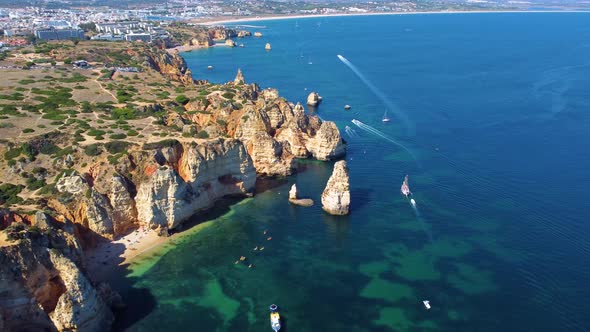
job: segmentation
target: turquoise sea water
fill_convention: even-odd
[[[289,100],[303,102],[310,91],[318,91],[325,100],[315,112],[324,119],[336,121],[348,144],[347,161],[351,172],[352,204],[350,216],[332,217],[321,211],[320,194],[331,172],[331,163],[304,161],[297,175],[278,181],[260,182],[257,197],[219,206],[194,222],[210,221],[198,231],[182,237],[164,251],[144,258],[131,267],[136,272],[125,279],[130,288],[121,287],[129,306],[117,326],[130,331],[269,331],[268,304],[279,304],[286,331],[590,331],[590,203],[590,13],[538,13],[534,14],[469,14],[323,18],[256,22],[265,37],[239,40],[245,48],[219,47],[183,54],[195,76],[217,82],[232,81],[239,66],[248,82],[275,87]],[[291,206],[286,199],[291,183],[297,183],[301,195],[317,201],[311,208]],[[398,146],[351,123],[354,118],[408,147],[418,160],[418,164]],[[417,211],[398,193],[404,174],[409,174]],[[338,53],[350,61],[370,86],[338,59]],[[243,254],[254,267],[233,263]],[[384,124],[381,119],[387,109],[392,121]],[[426,310],[421,301],[430,300],[432,310]],[[264,43],[271,42],[273,50],[265,53]],[[255,246],[265,246],[265,251],[252,251]],[[356,131],[346,135],[345,125]]]

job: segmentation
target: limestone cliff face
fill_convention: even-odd
[[[137,207],[139,221],[153,228],[161,226],[173,229],[196,212],[212,206],[216,199],[226,195],[240,194],[244,195],[250,193],[254,187],[256,174],[252,162],[242,143],[237,140],[221,140],[210,143],[187,147],[179,163],[178,170],[168,166],[161,166],[150,176],[148,180],[140,184],[137,195],[135,199]]]
[[[345,215],[349,213],[350,199],[350,195],[349,174],[346,162],[342,160],[335,163],[332,175],[329,179],[325,189],[322,194],[321,199],[323,209],[327,212],[334,215]]]
[[[171,54],[167,52],[157,51],[155,52],[151,52],[147,54],[147,60],[151,67],[170,79],[176,81],[182,82],[186,84],[190,84],[194,83],[191,72],[187,67],[185,60],[177,54]]]
[[[342,139],[339,131],[334,122],[325,121],[321,123],[319,130],[313,138],[309,140],[306,147],[315,158],[319,160],[328,160],[340,157],[346,153],[344,144],[342,143]]]
[[[235,106],[215,92],[208,95],[206,102],[200,101],[193,101],[186,105],[188,111],[196,110],[200,112],[185,115],[189,121],[197,124],[199,128],[219,128],[219,123],[227,124],[219,129],[226,132],[231,137],[239,139],[247,146],[255,165],[257,172],[264,175],[287,175],[293,172],[293,158],[307,158],[311,156],[319,160],[328,160],[342,157],[346,152],[346,147],[335,124],[331,122],[324,122],[316,116],[307,114],[300,104],[294,105],[281,98],[277,90],[272,88],[261,90],[255,85],[243,85],[243,73],[239,71],[234,81],[225,85],[227,89],[238,89],[236,93],[242,106]]]
[[[94,287],[73,262],[56,251],[50,250],[49,255],[50,260],[55,270],[59,271],[59,275],[64,291],[58,299],[54,310],[49,315],[56,328],[60,331],[74,330],[95,332],[109,330],[114,318],[112,313],[104,301],[98,294]]]
[[[215,40],[219,40],[223,39],[223,40],[236,37],[238,36],[238,32],[234,29],[228,29],[220,27],[213,27],[215,28],[210,28],[208,31],[210,37]]]
[[[252,161],[243,143],[236,139],[218,139],[198,144],[194,143],[163,143],[163,145],[130,152],[130,157],[133,161],[127,171],[132,178],[128,179],[119,174],[106,176],[115,170],[104,169],[98,172],[91,169],[91,174],[86,174],[91,181],[80,175],[74,174],[60,178],[56,187],[60,193],[58,198],[48,200],[48,206],[68,220],[78,225],[78,231],[85,236],[85,245],[92,245],[97,236],[112,239],[141,224],[147,225],[153,228],[164,227],[171,230],[198,211],[212,206],[216,200],[226,195],[248,195],[253,191],[256,178],[256,171]],[[284,163],[288,158],[278,145],[278,158]],[[283,174],[289,174],[289,164],[285,164]]]
[[[135,202],[129,190],[129,185],[125,179],[125,178],[119,175],[116,175],[111,178],[111,187],[108,195],[108,199],[112,207],[112,212],[113,228],[114,234],[124,234],[127,230],[132,228],[137,222],[137,211]]]
[[[279,175],[284,176],[292,174],[294,170],[294,164],[293,160],[294,156],[277,141],[265,132],[259,132],[248,143],[248,151],[253,160],[257,173],[263,175]]]
[[[72,233],[68,232],[66,225],[56,226],[53,221],[49,231],[44,233],[23,231],[14,233],[21,238],[11,244],[0,247],[0,293],[1,323],[4,331],[108,331],[113,321],[113,313],[78,267],[81,262],[82,253],[78,242]]]

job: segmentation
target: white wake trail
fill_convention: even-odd
[[[342,62],[353,71],[356,75],[387,107],[393,113],[403,122],[407,129],[410,136],[413,136],[415,132],[415,126],[403,112],[399,108],[399,107],[386,97],[386,95],[375,86],[362,74],[358,68],[351,63],[351,62],[341,55],[337,55],[340,61]]]
[[[386,135],[382,132],[370,126],[365,124],[358,120],[354,119],[350,121],[361,129],[362,129],[386,140],[405,150],[414,160],[419,167],[421,167],[421,166],[414,154],[406,147],[402,144],[398,142]]]

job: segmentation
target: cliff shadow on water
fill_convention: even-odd
[[[119,279],[110,281],[116,289],[121,295],[126,306],[116,314],[116,318],[113,327],[113,331],[126,331],[135,324],[151,314],[156,308],[158,304],[154,295],[150,292],[149,288],[138,287],[142,277],[132,276],[132,272],[131,264],[117,265],[116,270],[112,275]],[[242,195],[228,195],[216,201],[211,208],[197,213],[173,230],[170,231],[170,235],[181,235],[198,225],[210,221],[216,220],[230,212],[232,206],[240,202],[246,198]],[[274,188],[277,185],[271,185],[273,178],[266,181],[262,180],[267,187],[260,187],[264,191]],[[161,255],[161,259],[165,259],[168,253]],[[125,249],[122,244],[120,255]]]

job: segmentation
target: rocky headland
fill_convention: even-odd
[[[145,83],[146,91],[152,86],[158,86],[158,100],[131,99],[124,78],[112,74],[105,85],[98,80],[81,81],[90,88],[100,87],[106,98],[117,98],[114,102],[94,105],[76,95],[69,94],[72,101],[59,106],[71,114],[67,124],[55,130],[47,129],[41,134],[18,136],[0,142],[2,177],[0,203],[4,208],[0,213],[0,274],[3,278],[0,282],[0,326],[9,331],[24,327],[34,330],[65,330],[98,331],[108,330],[113,320],[113,312],[122,305],[120,299],[107,285],[98,283],[88,273],[87,255],[96,245],[117,239],[140,227],[166,237],[194,214],[210,207],[224,196],[254,196],[257,176],[287,176],[297,171],[297,159],[334,160],[346,154],[346,146],[336,125],[306,112],[301,105],[292,103],[281,97],[276,89],[260,89],[256,83],[247,83],[241,70],[234,81],[220,85],[194,79],[181,56],[146,46],[142,51],[128,53],[131,61],[141,64],[143,77],[157,81]],[[225,33],[208,33],[206,39],[226,39],[234,35]],[[105,139],[108,127],[116,129]],[[35,102],[31,101],[31,107],[46,107]],[[46,109],[40,108],[41,114],[48,114]]]

